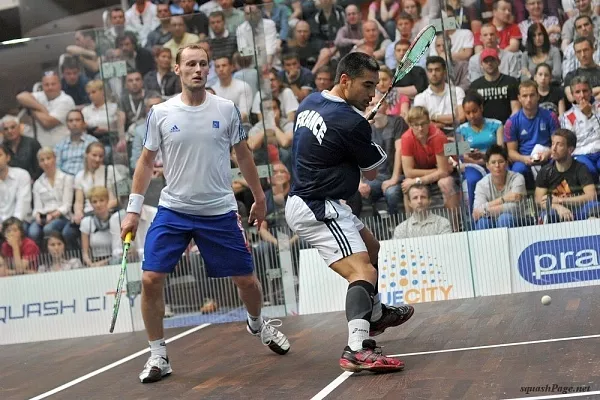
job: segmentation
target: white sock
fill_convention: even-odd
[[[261,327],[263,323],[263,320],[261,315],[260,315],[256,317],[252,316],[248,313],[247,312],[247,317],[248,323],[250,327],[253,331],[258,331]]]
[[[374,298],[372,314],[370,320],[372,322],[378,321],[382,316],[382,305],[380,299],[379,294],[376,294]]]
[[[370,325],[369,321],[362,319],[356,319],[348,322],[349,335],[348,344],[352,351],[356,351],[364,347],[362,344],[364,340],[369,338],[369,331]]]
[[[151,354],[153,356],[160,356],[165,358],[167,357],[166,344],[164,338],[162,338],[157,340],[148,342],[150,346]]]

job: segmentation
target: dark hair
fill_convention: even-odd
[[[404,20],[408,20],[412,23],[414,23],[414,21],[413,17],[409,14],[403,11],[403,12],[400,13],[396,19],[396,21],[400,20],[400,19]],[[417,4],[418,2],[418,0],[417,0]]]
[[[585,37],[579,37],[573,41],[573,47],[578,44],[585,42],[587,42],[593,50],[594,46],[592,42],[589,38]]]
[[[21,220],[15,217],[10,217],[2,222],[2,233],[5,237],[6,236],[6,232],[9,227],[16,224],[21,234],[23,240],[26,236],[26,234]]]
[[[422,183],[416,183],[412,185],[411,185],[408,190],[407,192],[407,196],[410,200],[410,192],[414,189],[423,190],[426,192],[427,198],[431,198],[429,188],[428,186]]]
[[[544,62],[537,64],[535,70],[534,69],[534,74],[535,76],[538,72],[540,68],[544,67],[548,69],[550,73],[551,76],[552,74],[552,67],[548,64]]]
[[[426,67],[427,67],[431,64],[440,64],[445,71],[447,67],[446,61],[441,57],[439,56],[428,56],[426,60]]]
[[[485,154],[484,157],[485,162],[488,163],[491,158],[491,156],[495,155],[499,155],[504,158],[505,161],[508,161],[508,152],[505,146],[503,146],[496,144],[492,144],[488,149]]]
[[[592,22],[591,16],[587,15],[578,15],[574,20],[573,29],[575,29],[577,21],[581,19],[587,19],[590,24],[593,25],[593,20]]]
[[[51,238],[59,240],[66,246],[66,242],[64,238],[60,232],[56,231],[52,231],[44,235],[44,248],[47,252],[48,248],[48,243]]]
[[[394,51],[398,46],[402,45],[406,45],[409,46],[412,44],[406,39],[401,39],[397,41],[394,46]]]
[[[576,148],[577,142],[577,138],[575,134],[575,133],[570,130],[561,128],[559,128],[551,135],[554,136],[558,136],[566,139],[567,144],[567,148],[568,147]]]
[[[472,102],[476,104],[481,108],[483,107],[484,103],[484,99],[477,91],[473,90],[469,90],[465,95],[465,96],[462,103],[463,106],[470,102]]]
[[[123,9],[124,8],[122,8],[118,6],[116,7],[111,8],[110,13],[111,14],[115,12],[122,12],[123,14],[125,13]]]
[[[216,11],[212,11],[209,16],[209,18],[214,17],[221,17],[225,22],[225,15],[223,11],[222,10],[218,10]]]
[[[493,3],[493,9],[495,12],[498,8],[500,2],[505,2],[511,5],[511,10],[513,6],[510,0],[495,0]]]
[[[539,23],[533,23],[528,29],[527,33],[526,50],[530,58],[536,54],[536,48],[534,44],[534,34],[539,30],[542,34],[544,38],[541,48],[544,53],[548,53],[550,50],[550,45],[551,47],[549,36],[547,31],[543,24]]]
[[[84,114],[83,114],[81,109],[72,109],[69,111],[68,112],[66,116],[66,119],[68,119],[68,116],[72,113],[76,113],[80,114],[81,117],[83,122],[85,122],[85,119]]]
[[[115,48],[119,48],[125,39],[128,38],[130,39],[135,49],[139,48],[138,47],[138,41],[136,36],[135,33],[129,31],[125,31],[122,35],[118,36],[115,40]]]
[[[314,75],[316,79],[316,76],[322,73],[326,73],[330,75],[331,78],[333,78],[333,72],[331,68],[327,65],[322,65],[324,66],[319,67],[315,73]]]
[[[219,57],[217,57],[213,60],[216,62],[216,60],[221,59],[226,59],[228,62],[228,64],[233,65],[233,61],[231,57],[226,55],[219,55]]]
[[[74,57],[70,56],[65,56],[62,64],[61,65],[61,72],[63,72],[63,74],[66,69],[81,69],[80,66],[78,59]]]
[[[334,84],[339,84],[342,75],[345,74],[351,79],[355,79],[362,76],[365,70],[373,72],[378,72],[380,68],[379,64],[373,57],[361,52],[356,52],[352,53],[349,53],[340,60],[337,69]]]
[[[298,54],[294,51],[289,51],[285,53],[284,53],[282,57],[282,61],[285,62],[285,61],[295,59],[299,61],[299,59]]]
[[[15,155],[14,154],[7,142],[5,142],[0,145],[0,150],[4,152],[5,154],[11,158]]]

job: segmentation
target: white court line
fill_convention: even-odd
[[[504,400],[541,400],[552,399],[567,398],[580,397],[592,395],[599,395],[600,391],[590,391],[588,392],[570,393],[566,394],[548,395],[541,396],[525,397],[506,399]]]
[[[536,344],[576,340],[595,339],[600,338],[600,334],[593,335],[579,336],[561,338],[547,339],[519,342],[503,343],[499,344],[469,347],[428,351],[390,355],[388,357],[402,357],[445,353],[456,352],[497,348]],[[310,400],[322,400],[346,380],[352,373],[344,372],[322,390]],[[522,399],[545,399],[562,398],[567,397],[562,395],[552,395],[555,396],[561,396],[559,397],[528,397]],[[587,394],[600,394],[600,390],[596,392],[587,392]],[[579,397],[586,394],[568,394],[571,395],[575,395]]]
[[[31,400],[40,400],[55,394],[80,383],[88,379],[136,358],[148,352],[150,350],[147,348],[108,365],[85,375],[64,384],[56,388],[30,399]],[[209,322],[190,329],[170,338],[165,341],[167,344],[193,333],[211,325]]]

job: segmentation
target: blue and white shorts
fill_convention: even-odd
[[[157,213],[147,233],[144,249],[144,259],[142,263],[142,270],[164,273],[171,273],[174,269],[192,239],[194,240],[204,260],[207,276],[212,277],[244,276],[252,274],[254,270],[252,257],[239,216],[235,210],[222,215],[212,216],[198,216],[174,211],[159,205]]]

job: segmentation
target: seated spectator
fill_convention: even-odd
[[[558,116],[562,116],[565,112],[565,94],[561,87],[551,84],[552,76],[553,76],[551,67],[545,63],[539,63],[535,69],[533,79],[538,84],[538,92],[540,96],[539,106],[552,112]]]
[[[84,25],[79,27],[75,35],[75,45],[68,45],[65,52],[72,57],[76,57],[79,62],[83,67],[85,76],[89,79],[94,79],[100,69],[100,58],[108,50],[114,46],[114,40],[110,41],[105,35],[97,33],[97,29],[92,25]]]
[[[323,43],[313,35],[312,36],[309,23],[305,21],[299,21],[294,28],[294,38],[288,42],[288,52],[292,52],[296,54],[301,66],[309,70],[314,73],[319,68],[322,66],[327,65],[332,56],[330,49],[323,46]]]
[[[279,33],[279,37],[282,42],[287,42],[289,39],[289,18],[291,14],[290,8],[288,7],[286,3],[275,2],[272,0],[262,0],[262,12],[263,18],[270,19],[275,22],[277,32]],[[343,18],[343,9],[342,11],[342,20]]]
[[[592,96],[592,89],[589,82],[585,76],[577,76],[571,80],[571,92],[575,102],[570,110],[566,112],[561,120],[561,127],[574,132],[577,138],[577,145],[572,154],[577,161],[585,165],[594,179],[594,181],[598,181],[600,170],[600,102],[597,101],[591,102]]]
[[[469,80],[468,61],[459,61],[452,57],[451,60],[450,70],[452,75],[450,77],[453,84],[459,87],[466,92],[469,88],[471,83]],[[432,55],[436,55],[444,59],[448,63],[445,50],[445,41],[449,42],[449,46],[452,46],[451,38],[445,36],[439,33],[436,36],[432,50]]]
[[[70,216],[73,203],[73,176],[66,174],[56,168],[56,159],[54,151],[50,148],[42,148],[38,153],[38,162],[44,173],[35,182],[33,186],[33,220],[28,229],[28,236],[35,241],[38,245],[42,244],[43,238],[51,232],[60,232],[68,241],[70,249],[76,246],[76,233],[70,224]]]
[[[156,28],[160,25],[160,22],[157,15],[157,6],[148,0],[135,0],[135,2],[125,13],[126,24],[128,28],[136,33],[136,36],[140,38],[140,46],[146,46],[148,35]]]
[[[4,135],[3,142],[0,142],[9,147],[13,151],[9,166],[26,170],[34,181],[41,175],[41,171],[37,162],[37,153],[41,147],[39,143],[36,139],[29,137],[23,135],[23,130],[19,120],[15,117],[7,114],[0,122],[2,123]]]
[[[172,38],[170,23],[171,12],[168,4],[160,3],[156,5],[157,9],[157,16],[160,22],[160,24],[152,31],[147,36],[145,48],[155,55],[158,50],[159,49]]]
[[[238,27],[245,22],[245,15],[244,10],[235,8],[234,5],[234,0],[218,0],[219,5],[225,17],[225,24],[226,28],[232,35],[236,36]],[[274,24],[273,26],[276,32],[276,27]]]
[[[527,19],[522,21],[518,24],[522,37],[522,42],[526,43],[530,35],[531,26],[538,24],[544,27],[544,30],[548,32],[551,46],[559,50],[561,40],[561,27],[559,19],[556,16],[544,14],[544,0],[525,0],[525,7],[529,15]]]
[[[23,169],[9,166],[11,158],[13,154],[11,149],[5,144],[0,147],[0,223],[12,217],[19,219],[26,225],[31,216],[31,204],[32,200],[31,187],[31,178],[28,172]]]
[[[585,76],[587,79],[592,89],[592,93],[597,101],[600,99],[600,67],[593,58],[593,42],[586,38],[577,38],[573,45],[576,55],[580,65],[577,69],[568,73],[564,80],[565,93],[569,102],[573,103],[574,99],[571,92],[571,80],[578,76]]]
[[[509,118],[505,125],[504,132],[504,139],[507,144],[509,157],[513,164],[511,170],[523,175],[529,188],[532,188],[534,178],[532,167],[538,167],[545,164],[549,161],[551,153],[550,149],[552,132],[559,128],[560,124],[556,115],[547,110],[539,108],[539,96],[535,82],[531,81],[524,81],[519,86],[519,101],[523,108]]]
[[[406,196],[410,187],[416,183],[431,186],[438,186],[444,199],[445,207],[450,210],[454,210],[459,206],[460,198],[460,193],[452,175],[453,169],[444,153],[444,147],[448,140],[445,134],[430,121],[429,114],[424,107],[416,106],[409,110],[407,121],[410,128],[404,134],[401,139],[402,159],[402,168],[405,178],[401,185],[405,196],[405,204],[409,204]]]
[[[566,20],[563,25],[561,34],[562,40],[561,48],[565,52],[569,44],[571,44],[576,37],[577,31],[577,21],[579,17],[588,17],[590,23],[594,28],[592,33],[594,37],[600,37],[600,16],[595,13],[592,7],[592,0],[579,0],[574,2],[576,7],[574,15]]]
[[[54,272],[78,269],[83,267],[80,259],[76,257],[71,257],[66,251],[66,244],[64,239],[59,232],[54,231],[47,234],[45,241],[46,243],[45,247],[46,253],[42,258],[42,263],[38,269],[38,273]]]
[[[40,252],[38,247],[34,241],[26,237],[22,221],[14,217],[10,217],[2,222],[2,234],[6,240],[0,248],[0,253],[7,261],[9,270],[8,275],[14,275],[37,273],[37,263]]]
[[[130,166],[131,172],[135,170],[139,158],[142,152],[144,139],[146,135],[147,129],[145,124],[139,124],[136,128],[134,136],[132,140],[132,147],[130,161]],[[156,92],[149,92],[146,97],[145,101],[146,113],[149,113],[153,105],[159,104],[163,101],[162,97]],[[154,168],[152,176],[154,178],[163,177],[162,156],[159,149],[154,161]]]
[[[446,63],[444,59],[438,56],[428,56],[426,64],[427,72],[427,76],[429,80],[429,88],[415,97],[414,105],[423,107],[427,110],[428,114],[427,120],[447,133],[453,131],[455,119],[462,123],[465,119],[462,104],[465,94],[463,90],[459,87],[455,87],[456,97],[454,108],[451,99],[451,92],[449,86],[446,82]]]
[[[372,137],[372,141],[385,150],[388,157],[384,162],[377,167],[378,173],[375,179],[361,182],[358,189],[363,199],[368,200],[373,206],[382,198],[386,199],[387,211],[391,214],[397,214],[402,198],[400,182],[402,173],[402,164],[400,148],[401,136],[407,131],[408,126],[402,117],[389,115],[387,113],[388,104],[385,101],[380,107],[377,113],[371,121]],[[365,113],[368,114],[384,94],[376,94]]]
[[[125,83],[126,87],[126,91],[121,98],[119,109],[125,113],[125,130],[127,131],[139,121],[145,119],[144,107],[143,102],[145,95],[145,90],[143,84],[143,78],[140,72],[136,71],[131,71],[127,73]]]
[[[223,11],[213,11],[209,17],[210,28],[208,41],[213,52],[212,57],[215,59],[223,57],[232,58],[237,51],[237,41],[235,36],[235,32],[228,31],[225,26],[225,16]]]
[[[245,57],[236,52],[233,56],[232,61],[234,65],[234,69],[233,78],[241,80],[246,82],[251,88],[253,93],[257,94],[259,86],[259,78],[256,69],[252,68],[252,56],[247,56]],[[213,71],[214,69],[214,60],[209,62],[213,64]],[[218,78],[216,78],[213,83],[210,84],[214,84]],[[209,78],[207,84],[208,86],[210,81]],[[210,78],[210,72],[208,77]],[[216,72],[214,75],[216,76]]]
[[[156,69],[149,72],[144,76],[143,85],[145,90],[158,92],[166,98],[171,97],[181,92],[181,85],[179,77],[172,71],[172,55],[170,49],[162,48],[156,52]]]
[[[472,31],[465,29],[451,29],[447,27],[445,31],[451,54],[451,60],[454,62],[468,62],[473,54],[474,42],[474,37]],[[453,7],[446,6],[446,10],[447,18],[452,18],[455,16]],[[441,55],[436,46],[432,46],[430,49],[430,56]],[[442,38],[445,36],[440,32],[437,34]],[[441,47],[444,48],[443,41]]]
[[[480,39],[482,44],[473,56],[469,59],[469,81],[473,82],[483,76],[482,62],[480,53],[486,49],[493,49],[497,51],[500,62],[499,70],[502,74],[510,76],[514,78],[519,79],[521,75],[521,56],[515,53],[498,48],[498,32],[496,27],[490,24],[486,24],[481,28]]]
[[[253,152],[254,158],[256,165],[265,165],[269,163],[269,151],[274,152],[278,154],[278,159],[291,168],[291,154],[289,150],[292,144],[293,132],[293,122],[288,120],[282,120],[281,115],[281,103],[277,98],[263,101],[263,107],[268,116],[262,121],[260,121],[252,127],[248,133],[248,145]]]
[[[84,155],[87,148],[91,143],[98,142],[96,138],[86,133],[86,125],[83,114],[80,110],[71,110],[67,116],[67,126],[70,132],[70,135],[61,140],[53,149],[57,159],[57,167],[64,172],[73,176],[84,169]]]
[[[123,60],[126,61],[128,69],[138,71],[142,76],[156,68],[154,57],[150,51],[138,45],[136,36],[130,32],[125,32],[123,35],[118,37],[115,42],[115,47],[121,50]]]
[[[384,101],[387,103],[387,115],[398,117],[406,118],[410,105],[410,99],[406,96],[401,94],[398,88],[393,88]],[[376,88],[377,89],[376,94],[382,95],[386,93],[392,82],[393,76],[394,73],[384,65],[380,67],[379,74],[379,82]]]
[[[110,231],[111,216],[109,200],[109,191],[106,187],[96,186],[89,190],[86,196],[90,203],[93,210],[91,214],[84,217],[80,222],[82,259],[85,265],[89,267],[95,267],[109,265],[112,255],[112,239]]]
[[[316,71],[315,78],[315,90],[319,92],[326,90],[330,90],[333,88],[334,76],[334,71],[328,66],[323,66]]]
[[[429,17],[422,14],[422,5],[420,1],[414,0],[403,0],[402,3],[402,11],[412,17],[412,23],[411,38],[413,38],[423,29],[429,24]]]
[[[412,211],[411,216],[395,228],[393,236],[394,239],[404,239],[453,233],[451,224],[448,219],[435,214],[430,211],[431,197],[428,186],[421,183],[413,183],[408,189],[406,194],[409,202],[409,206]]]
[[[527,194],[524,177],[520,174],[508,170],[508,152],[502,145],[494,144],[487,149],[485,156],[486,167],[490,172],[477,183],[475,191],[474,203],[472,207],[475,224],[475,229],[508,228],[521,225],[525,221],[519,221],[519,213],[523,212],[521,200],[525,199]]]
[[[566,79],[567,75],[581,67],[581,63],[580,59],[583,55],[586,64],[591,65],[593,62],[600,63],[600,47],[594,35],[594,26],[590,17],[588,16],[580,16],[575,19],[575,25],[577,33],[577,38],[581,40],[587,38],[592,45],[592,49],[591,62],[587,49],[584,48],[585,54],[576,54],[574,47],[574,42],[571,42],[564,51],[562,67],[562,71],[563,79]]]
[[[370,3],[368,10],[368,15],[367,19],[377,21],[385,28],[389,38],[394,38],[396,29],[396,19],[401,11],[401,7],[400,3],[394,0],[375,0]]]
[[[396,20],[396,25],[395,36],[390,37],[390,39],[394,38],[396,43],[401,40],[406,40],[412,43],[412,40],[415,36],[415,31],[414,27],[416,22],[412,15],[405,12],[399,14]],[[386,47],[386,54],[389,50],[389,44],[387,49]]]
[[[35,92],[22,92],[17,95],[17,100],[21,106],[30,110],[35,121],[36,137],[42,147],[47,146],[52,147],[68,134],[68,130],[65,124],[67,113],[75,107],[73,99],[62,91],[59,76],[54,72],[50,71],[45,73],[42,79],[42,87],[43,91]]]
[[[81,220],[85,214],[91,213],[93,209],[90,199],[85,196],[93,187],[102,186],[106,188],[108,192],[108,205],[109,209],[113,209],[117,207],[118,203],[116,193],[116,183],[122,179],[112,165],[105,166],[104,162],[105,151],[103,145],[97,142],[93,142],[86,149],[86,157],[84,163],[84,169],[75,176],[74,185],[75,193],[74,214],[72,220],[75,224],[80,224]]]
[[[338,32],[334,44],[338,50],[341,58],[350,52],[352,48],[360,43],[362,39],[362,15],[358,7],[354,4],[350,4],[345,8],[346,24],[338,30]],[[298,48],[294,50],[300,55],[301,61],[304,59],[303,54]],[[310,30],[307,28],[309,35],[310,37]],[[298,35],[297,30],[295,35]],[[304,65],[303,66],[308,68],[308,66]]]
[[[137,36],[136,32],[125,26],[126,22],[125,14],[124,10],[120,7],[113,7],[110,11],[110,28],[105,31],[104,34],[111,43],[110,47],[113,48],[116,38],[123,35],[126,32],[132,32]]]
[[[516,24],[512,23],[513,16],[512,11],[512,3],[508,0],[497,0],[493,2],[493,14],[491,22],[491,25],[495,26],[499,36],[498,48],[515,53],[519,52],[522,36],[519,28]],[[476,53],[482,50],[477,51],[477,46],[482,46],[482,42],[477,35],[475,37]]]
[[[61,66],[60,66],[62,75],[61,84],[63,91],[72,98],[77,106],[82,106],[89,103],[90,101],[86,92],[86,85],[89,81],[89,79],[86,75],[81,73],[79,63],[77,59],[73,57],[65,57]]]
[[[247,56],[254,55],[256,60],[256,64],[264,71],[272,67],[279,67],[280,63],[277,56],[281,51],[281,41],[279,40],[275,22],[269,19],[262,18],[262,14],[258,5],[245,3],[243,14],[245,19],[236,29],[236,37],[238,50],[241,56]],[[223,3],[232,3],[233,0],[221,0],[221,5],[223,8]],[[224,10],[229,30],[229,18],[224,8]]]
[[[382,33],[379,29],[379,27],[375,21],[366,20],[362,24],[363,36],[362,41],[358,45],[365,44],[373,49],[373,57],[379,61],[383,61],[385,59],[386,51],[387,47],[392,43],[386,34]]]
[[[181,15],[185,22],[187,28],[187,32],[196,35],[201,39],[207,38],[209,27],[209,21],[207,16],[202,12],[195,12],[193,9],[196,2],[195,0],[181,0],[180,5],[183,11]]]
[[[503,146],[503,126],[501,122],[497,120],[483,117],[484,102],[483,97],[476,92],[468,92],[463,101],[463,107],[467,121],[459,126],[457,131],[458,141],[463,140],[469,143],[470,148],[470,152],[464,154],[464,161],[463,168],[464,178],[467,184],[467,188],[470,210],[473,210],[473,203],[475,196],[475,189],[478,182],[483,178],[486,173],[486,163],[484,155],[494,144]]]
[[[180,48],[184,47],[189,44],[197,43],[200,39],[197,35],[186,32],[187,28],[184,19],[180,16],[173,16],[170,20],[171,31],[172,37],[163,47],[169,49],[172,55],[172,67],[174,67],[176,60],[176,56]]]
[[[249,85],[243,81],[233,78],[233,67],[231,59],[228,57],[222,57],[215,60],[215,67],[218,78],[218,81],[212,88],[218,96],[219,96],[232,101],[238,108],[241,115],[242,121],[248,121],[251,103],[254,95]]]
[[[398,88],[400,93],[409,97],[409,99],[413,100],[417,94],[424,92],[428,87],[428,79],[425,69],[418,65],[415,65],[395,86]],[[393,62],[388,62],[386,55],[386,66],[392,70],[395,70],[398,62],[403,59],[411,44],[411,42],[407,40],[402,39],[394,44],[394,50],[392,54]]]
[[[314,90],[314,77],[311,71],[301,66],[298,57],[295,53],[286,53],[283,57],[283,64],[284,70],[279,73],[279,76],[282,82],[290,88],[294,94],[298,102],[300,102]]]
[[[503,123],[520,109],[520,105],[517,94],[518,80],[500,72],[499,67],[501,61],[497,50],[491,48],[487,48],[480,53],[481,66],[485,75],[472,82],[471,86],[471,90],[476,90],[484,99],[486,106],[484,109],[484,117],[496,119]]]
[[[596,192],[592,176],[584,165],[573,159],[572,154],[577,146],[577,137],[573,132],[565,129],[558,129],[553,133],[552,138],[551,156],[554,161],[541,168],[536,180],[535,201],[541,209],[542,220],[546,220],[550,222],[569,221],[587,219],[589,210],[598,207]],[[548,216],[547,208],[552,208]]]
[[[123,151],[125,148],[125,124],[126,116],[124,112],[119,110],[118,104],[108,101],[104,88],[104,83],[100,80],[93,80],[86,85],[86,89],[91,100],[91,104],[84,107],[81,111],[88,131],[105,146],[107,154],[111,154],[113,145],[117,144],[117,151]]]
[[[522,52],[522,58],[521,63],[522,67],[521,72],[521,79],[533,79],[537,66],[542,63],[549,65],[553,74],[551,79],[555,82],[561,82],[562,78],[562,59],[560,51],[557,47],[551,45],[548,33],[542,24],[538,23],[534,23],[529,28],[528,38],[526,42],[526,52]],[[528,0],[531,1],[541,1],[539,0]]]
[[[278,99],[280,103],[280,112],[281,110],[283,120],[293,122],[295,118],[296,112],[299,106],[299,102],[294,95],[293,91],[283,82],[280,76],[274,68],[269,72],[269,76],[271,92],[269,97]],[[262,120],[262,114],[260,106],[261,96],[266,97],[261,100],[267,100],[268,94],[257,92],[253,100],[251,112],[257,117],[259,121]]]

